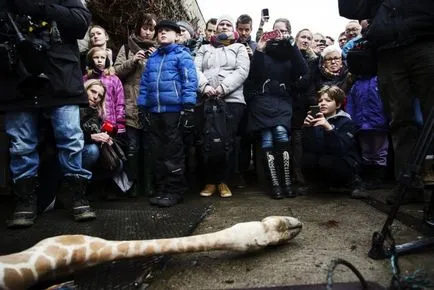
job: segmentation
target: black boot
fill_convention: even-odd
[[[271,189],[270,196],[274,199],[280,199],[284,198],[284,195],[280,186],[276,168],[276,159],[274,153],[271,151],[265,151],[264,154],[264,167],[267,177],[271,184]]]
[[[11,218],[7,221],[7,227],[12,228],[28,227],[33,225],[37,215],[37,202],[36,191],[38,186],[39,186],[38,182],[37,177],[30,177],[17,180],[13,186],[13,190],[16,197],[16,206],[13,214]]]
[[[82,221],[91,220],[96,218],[96,214],[94,210],[90,206],[89,202],[85,196],[88,180],[84,178],[77,176],[65,176],[64,181],[66,185],[67,194],[72,196],[72,213],[75,221]]]
[[[289,148],[289,144],[283,143],[277,143],[276,148],[277,162],[279,170],[282,174],[281,174],[283,186],[283,192],[285,197],[292,198],[296,197],[296,194],[292,191],[291,170],[291,158]]]
[[[363,181],[358,174],[355,174],[351,186],[352,189],[350,197],[353,199],[365,199],[369,196],[367,191],[366,190],[365,185]]]

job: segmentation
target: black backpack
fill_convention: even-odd
[[[231,118],[224,100],[212,98],[206,100],[204,103],[204,125],[202,133],[202,148],[205,161],[214,160],[218,161],[224,159],[229,160],[229,151],[232,140],[231,139],[230,132]]]

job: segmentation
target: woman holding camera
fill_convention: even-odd
[[[281,18],[276,21],[273,27],[274,33],[263,33],[252,59],[248,81],[249,86],[247,100],[249,117],[248,122],[248,131],[260,135],[266,175],[271,182],[270,194],[273,199],[280,199],[286,197],[294,197],[291,186],[290,168],[291,160],[289,146],[291,139],[291,125],[293,101],[293,86],[307,71],[307,65],[297,47],[290,42],[291,27],[288,20]]]
[[[140,147],[144,147],[143,140],[143,134],[139,118],[137,103],[136,101],[139,93],[140,80],[148,58],[150,54],[156,50],[156,44],[154,40],[155,28],[157,21],[156,16],[152,14],[145,14],[137,25],[133,34],[129,36],[127,44],[123,45],[120,49],[115,62],[114,67],[116,73],[123,83],[125,100],[125,105],[127,144],[126,152],[127,158],[126,171],[130,180],[137,182],[137,174],[139,166],[139,160],[138,155]],[[128,193],[132,196],[136,196],[136,186]],[[147,181],[149,185],[149,177]]]

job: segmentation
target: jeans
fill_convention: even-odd
[[[278,126],[271,128],[263,130],[261,134],[261,148],[264,149],[272,149],[275,142],[276,143],[285,143],[289,142],[289,138],[287,129],[283,126],[279,125]]]
[[[7,112],[5,118],[5,124],[6,132],[10,140],[10,168],[14,182],[20,179],[32,177],[38,175],[39,161],[39,156],[37,151],[38,139],[38,112],[34,111],[27,111],[25,112]],[[79,106],[75,105],[67,105],[48,109],[46,110],[50,118],[58,151],[58,158],[62,171],[62,175],[74,175],[89,179],[91,179],[92,173],[82,167],[82,152],[84,144],[84,139],[82,130],[80,126]]]
[[[100,155],[99,145],[97,144],[85,144],[82,153],[82,166],[84,169],[91,170],[93,166],[97,161]]]

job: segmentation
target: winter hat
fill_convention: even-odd
[[[234,21],[232,17],[228,15],[222,15],[222,16],[218,18],[217,22],[217,26],[218,26],[220,22],[225,21],[227,21],[231,23],[235,31]]]
[[[174,31],[179,34],[181,31],[179,26],[176,22],[169,20],[161,20],[155,27],[155,31],[157,31],[157,33],[160,28],[168,28]]]
[[[188,31],[190,35],[191,38],[194,38],[195,35],[193,27],[186,21],[178,21],[176,24],[181,27]]]

